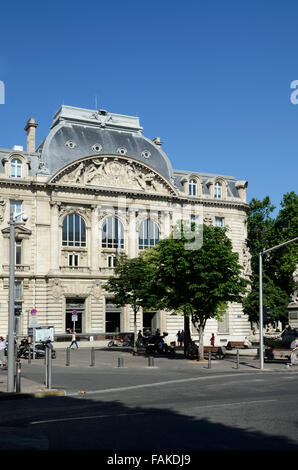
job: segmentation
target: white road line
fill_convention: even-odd
[[[228,403],[219,404],[207,405],[200,406],[196,407],[192,407],[192,410],[198,410],[208,408],[224,407],[231,406],[236,406],[241,405],[239,406],[254,404],[262,404],[272,402],[277,402],[278,400],[273,399],[269,399],[267,400],[262,400],[248,401]]]
[[[112,415],[94,415],[88,416],[74,417],[62,418],[58,419],[44,420],[40,421],[30,422],[30,425],[35,425],[39,424],[52,423],[63,422],[79,420],[95,419],[100,418],[110,418],[126,416],[129,416],[142,415],[146,413],[142,412],[138,412],[136,413],[123,413]]]
[[[224,378],[231,377],[235,378],[235,374],[227,374],[225,375],[217,376],[212,376],[198,377],[183,379],[178,379],[167,381],[151,383],[124,387],[105,389],[84,392],[85,395],[99,394],[128,391],[133,390],[144,388],[161,386],[175,384],[207,380],[215,378]],[[68,393],[67,396],[74,396],[81,395],[81,392],[76,392],[72,393]],[[255,373],[252,372],[248,373],[241,373],[241,377],[246,376],[250,376]]]

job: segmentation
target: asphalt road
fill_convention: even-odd
[[[53,361],[52,386],[59,390],[66,389],[66,395],[40,398],[0,400],[0,450],[104,450],[113,452],[147,450],[151,452],[166,450],[185,452],[193,450],[298,450],[298,413],[297,400],[298,368],[285,369],[284,364],[279,367],[268,365],[264,371],[259,371],[255,360],[243,361],[238,370],[234,361],[212,361],[211,369],[205,364],[179,359],[156,358],[153,367],[148,367],[147,358],[123,354],[124,367],[118,368],[118,352],[96,352],[95,366],[90,367],[90,351],[71,351],[70,367],[65,365],[65,351],[58,351],[57,359]],[[30,363],[22,362],[22,374],[30,380],[43,383],[44,365],[42,359]]]

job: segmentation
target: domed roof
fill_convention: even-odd
[[[135,117],[109,113],[103,110],[93,110],[62,106],[55,115],[50,133],[38,149],[41,154],[41,160],[52,175],[66,165],[82,157],[101,154],[122,155],[136,159],[155,169],[173,184],[173,170],[169,160],[165,153],[161,150],[159,141],[153,142],[142,135],[142,129],[139,124],[139,118]]]

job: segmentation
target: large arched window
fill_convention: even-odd
[[[86,225],[84,219],[78,214],[73,213],[66,216],[63,221],[62,230],[62,245],[72,247],[86,247]]]
[[[194,179],[190,179],[189,182],[189,195],[194,196],[198,195],[197,194],[197,181]]]
[[[140,224],[139,233],[139,249],[141,250],[155,246],[158,243],[159,239],[159,229],[157,223],[150,219],[146,219]]]
[[[214,198],[222,198],[222,184],[218,182],[217,181],[214,185]]]
[[[102,229],[102,248],[111,248],[124,249],[124,232],[123,225],[119,219],[112,216],[108,216],[104,221]]]
[[[21,178],[22,176],[22,162],[17,158],[13,158],[11,161],[11,167],[10,176],[16,178]]]

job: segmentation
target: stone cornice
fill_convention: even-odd
[[[182,204],[200,205],[218,207],[225,207],[241,209],[247,211],[249,210],[249,204],[241,200],[237,201],[235,199],[231,200],[225,199],[212,199],[201,197],[195,199],[182,195],[177,194],[170,195],[155,193],[146,193],[136,190],[111,188],[96,186],[79,186],[75,184],[49,183],[46,181],[37,181],[32,179],[24,180],[23,179],[17,180],[8,179],[4,178],[0,178],[0,186],[22,187],[28,189],[35,190],[38,188],[46,190],[44,191],[58,192],[81,193],[95,194],[97,196],[103,195],[115,197],[120,195],[124,196],[128,196],[133,199],[148,200],[158,200]],[[57,194],[57,202],[62,200]],[[64,198],[63,202],[67,202]],[[86,204],[90,204],[90,202],[86,202]]]

